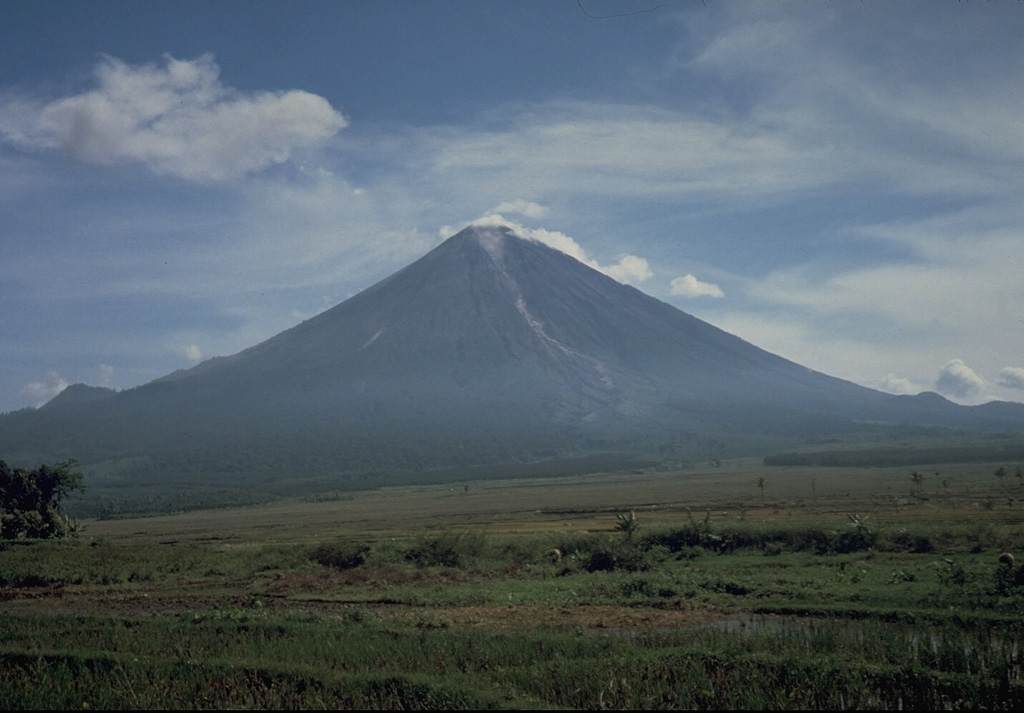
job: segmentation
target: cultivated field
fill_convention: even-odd
[[[88,521],[76,542],[13,542],[0,548],[0,708],[165,708],[279,707],[462,708],[1020,708],[1024,701],[1024,569],[1000,553],[1024,553],[1024,485],[1013,463],[931,465],[914,468],[766,467],[758,461],[739,460],[680,471],[618,473],[545,480],[488,481],[320,495],[315,499],[138,519]]]

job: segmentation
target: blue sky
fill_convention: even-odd
[[[1024,399],[1024,6],[1013,2],[880,3],[557,0],[502,2],[0,2],[0,412],[41,404],[71,382],[129,388],[213,356],[237,352],[332,306],[410,262],[472,220],[502,221],[760,346],[818,370],[896,394],[936,390],[961,403]]]

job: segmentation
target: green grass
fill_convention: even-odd
[[[89,523],[78,542],[5,542],[0,549],[0,708],[602,708],[1018,708],[1024,704],[1024,566],[999,563],[999,552],[1024,552],[1024,516],[987,464],[946,470],[947,487],[931,471],[921,494],[903,470],[774,470],[738,461],[707,472],[622,474],[539,482],[473,483],[467,488],[415,487],[335,499],[157,518]],[[628,536],[616,530],[617,514],[636,509],[640,527]],[[763,504],[757,478],[767,480]]]
[[[669,632],[594,634],[587,632],[483,632],[425,626],[421,620],[403,623],[267,613],[256,610],[219,610],[158,620],[94,617],[6,617],[0,659],[0,703],[6,708],[53,707],[300,707],[436,708],[515,707],[743,708],[986,707],[1009,709],[1024,703],[1019,655],[1021,623],[963,627],[940,623],[917,629],[899,623],[823,620],[777,622],[738,632],[707,626]]]
[[[0,587],[13,587],[67,585],[112,585],[136,583],[164,583],[187,577],[243,577],[270,570],[286,571],[292,568],[308,566],[309,546],[260,545],[236,550],[226,550],[194,544],[167,547],[148,543],[129,545],[102,540],[33,541],[0,542]]]

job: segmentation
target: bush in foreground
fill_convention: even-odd
[[[5,461],[0,460],[0,507],[4,513],[0,517],[0,538],[9,540],[25,538],[42,539],[64,537],[76,533],[71,524],[60,512],[61,501],[75,490],[84,491],[82,474],[72,470],[77,461],[71,460],[63,461],[53,466],[41,465],[38,469],[10,468]]]

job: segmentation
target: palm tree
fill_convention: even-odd
[[[631,540],[632,535],[639,527],[639,523],[636,516],[635,511],[630,511],[629,515],[623,514],[616,514],[616,529],[624,533],[627,540]]]

